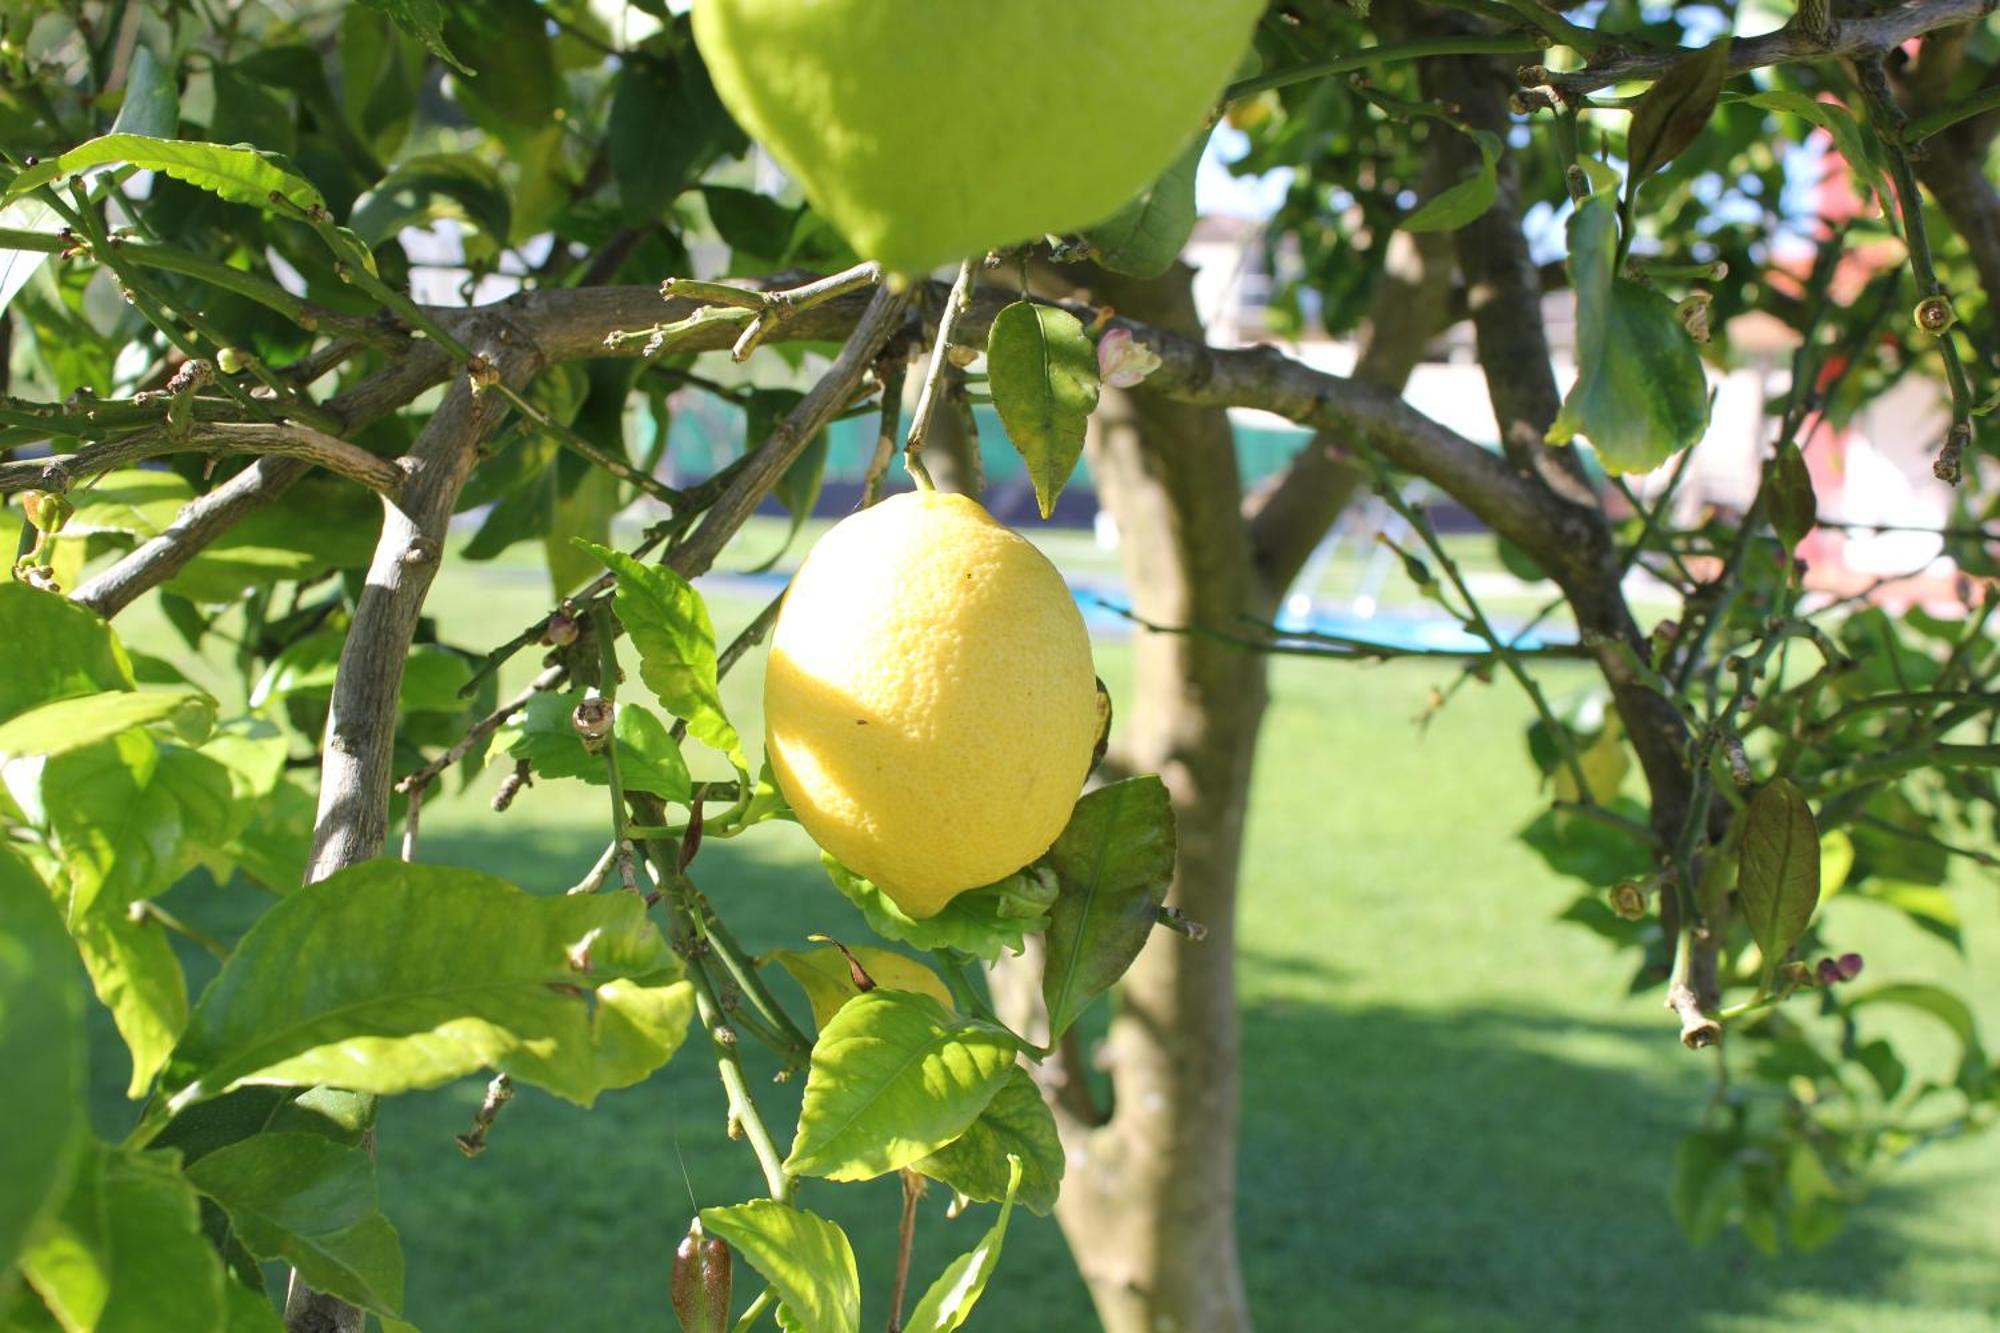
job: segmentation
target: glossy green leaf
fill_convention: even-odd
[[[1081,457],[1088,418],[1098,402],[1099,379],[1095,348],[1078,318],[1059,308],[1023,301],[1007,306],[992,323],[987,346],[989,384],[992,399],[1008,435],[1025,460],[1043,518],[1048,518]]]
[[[705,1230],[729,1244],[776,1290],[783,1310],[791,1315],[790,1326],[815,1333],[858,1333],[860,1314],[860,1287],[854,1255],[846,1236],[836,1224],[809,1212],[764,1198],[737,1206],[702,1209],[700,1215]]]
[[[276,893],[288,893],[302,882],[310,854],[318,805],[315,796],[297,781],[285,779],[269,795],[256,801],[248,821],[222,853],[260,884]]]
[[[496,737],[510,759],[529,759],[539,778],[579,778],[593,785],[609,785],[604,755],[587,752],[570,719],[582,696],[581,690],[561,694],[543,693],[532,698],[518,721]],[[613,732],[623,789],[646,792],[683,804],[691,798],[691,779],[678,745],[659,718],[641,705],[622,701],[617,707]]]
[[[1820,848],[1816,824],[1804,794],[1786,778],[1776,778],[1759,790],[1745,812],[1739,848],[1737,890],[1746,922],[1764,958],[1764,985],[1768,988],[1778,966],[1803,934],[1818,906],[1820,889]]]
[[[477,122],[492,133],[532,132],[550,124],[563,88],[542,8],[531,0],[481,0],[476,4],[445,4],[444,37],[471,70],[455,80],[458,97]]]
[[[1607,196],[1595,195],[1579,204],[1569,225],[1569,268],[1577,306],[1579,371],[1547,440],[1562,445],[1581,435],[1589,439],[1607,470],[1616,473],[1646,472],[1701,439],[1708,422],[1708,389],[1697,348],[1676,316],[1674,303],[1663,294],[1617,275],[1617,225],[1615,203]]]
[[[613,607],[641,657],[641,679],[675,716],[686,719],[690,733],[731,757],[738,768],[745,768],[739,734],[727,718],[719,692],[714,631],[706,605],[698,592],[677,573],[658,565],[647,565],[599,544],[579,543],[619,577]]]
[[[374,1161],[366,1151],[339,1145],[317,1134],[261,1133],[208,1154],[187,1168],[187,1179],[226,1211],[242,1244],[259,1260],[284,1260],[315,1288],[361,1308],[394,1316],[402,1305],[404,1269],[399,1237],[378,1205]]]
[[[132,727],[170,721],[178,730],[205,734],[213,720],[216,708],[215,699],[194,688],[135,691],[110,691],[43,704],[0,724],[0,756],[54,756],[97,743]]]
[[[363,4],[386,15],[402,30],[418,40],[433,53],[463,74],[473,72],[448,48],[443,34],[444,10],[440,0],[360,0]]]
[[[48,236],[57,236],[66,225],[60,214],[38,199],[21,197],[0,208],[0,230]],[[0,313],[4,311],[22,289],[51,257],[51,251],[37,248],[27,249],[0,248]]]
[[[1053,1116],[1034,1080],[1025,1068],[1016,1065],[977,1120],[956,1140],[912,1165],[914,1170],[975,1201],[996,1202],[1006,1198],[1010,1187],[1010,1157],[1021,1164],[1022,1172],[1018,1187],[1019,1202],[1036,1214],[1048,1216],[1056,1203],[1067,1163]]]
[[[1007,898],[1008,881],[957,895],[933,917],[918,919],[909,916],[875,884],[842,865],[829,854],[822,853],[822,863],[836,887],[860,910],[871,928],[885,939],[905,943],[922,950],[956,949],[992,962],[1004,952],[1021,953],[1025,935],[1045,928],[1046,917],[1021,917]]]
[[[8,1127],[0,1141],[0,1273],[6,1272],[39,1219],[63,1196],[76,1148],[88,1131],[84,1103],[86,1056],[82,978],[47,889],[14,854],[0,849],[0,1068],[7,1072]]]
[[[1085,795],[1076,806],[1070,822],[1043,859],[1055,872],[1060,888],[1047,933],[1043,988],[1052,1040],[1061,1036],[1090,1002],[1122,976],[1149,937],[1170,885],[1175,861],[1175,825],[1170,796],[1157,776],[1126,779]]]
[[[869,1179],[920,1160],[961,1135],[979,1116],[1014,1066],[1016,1044],[1005,1031],[978,1020],[957,1018],[927,995],[877,989],[848,1002],[826,1025],[815,1042],[796,1135],[786,1166],[789,1172],[838,1180]]]
[[[269,910],[243,938],[196,1008],[174,1063],[179,1105],[247,1083],[324,1084],[381,1094],[434,1086],[484,1067],[497,1068],[584,1105],[630,1074],[628,1011],[595,1025],[607,997],[594,1006],[577,990],[628,977],[647,977],[647,990],[670,985],[671,956],[637,895],[622,892],[537,899],[494,877],[455,868],[378,861],[363,864],[295,892]],[[653,1050],[660,1064],[672,1053],[661,1044]]]
[[[226,1280],[221,1261],[202,1231],[198,1196],[179,1171],[171,1154],[138,1152],[89,1143],[81,1154],[67,1201],[44,1225],[21,1258],[24,1275],[66,1330],[94,1333],[213,1333],[223,1324]]]
[[[1198,166],[1209,137],[1201,132],[1161,176],[1115,214],[1084,232],[1098,263],[1113,272],[1144,279],[1158,278],[1166,273],[1180,255],[1192,233],[1196,219],[1196,178]]]
[[[952,1333],[962,1327],[984,1292],[997,1265],[1015,1198],[1022,1181],[1022,1162],[1017,1158],[1008,1158],[1008,1182],[999,1214],[993,1226],[973,1249],[955,1259],[926,1292],[903,1327],[906,1333]]]
[[[1414,232],[1454,230],[1475,220],[1491,208],[1497,196],[1497,164],[1504,147],[1498,136],[1488,131],[1479,130],[1470,132],[1480,154],[1480,166],[1472,175],[1442,190],[1417,208],[1400,225],[1403,230]]]
[[[1697,139],[1711,117],[1728,74],[1730,40],[1726,36],[1678,59],[1650,88],[1634,109],[1626,143],[1632,193],[1636,194],[1639,185],[1690,146]]]
[[[457,217],[474,224],[494,245],[507,245],[512,221],[512,200],[504,179],[493,165],[468,153],[430,153],[406,158],[357,199],[349,219],[350,229],[366,244],[373,247],[393,238],[407,226],[425,227],[439,217]]]
[[[610,540],[613,518],[622,506],[621,482],[608,471],[594,466],[587,469],[581,479],[565,494],[558,485],[544,546],[554,596],[559,599],[570,594],[599,572],[599,563],[579,547],[579,541],[602,545]],[[558,461],[558,474],[568,460]]]
[[[142,44],[134,48],[126,77],[124,97],[111,129],[112,134],[130,134],[172,139],[179,126],[179,96],[173,73],[159,62],[148,47]]]
[[[327,1088],[305,1090],[268,1086],[249,1086],[182,1110],[154,1136],[149,1148],[174,1148],[189,1167],[209,1154],[264,1133],[317,1135],[343,1147],[358,1147],[365,1131],[374,1125],[381,1099]]]
[[[808,951],[778,951],[768,957],[780,964],[806,994],[817,1028],[823,1028],[847,1002],[864,992],[856,980],[848,956],[838,948],[829,947]],[[949,987],[924,965],[901,954],[886,949],[857,945],[848,949],[877,988],[929,995],[950,1012],[954,1005]]]
[[[126,1094],[134,1099],[145,1095],[185,1028],[190,1007],[184,973],[163,925],[149,918],[135,920],[123,907],[103,906],[74,918],[69,929],[98,998],[109,1011],[130,1056],[132,1067]]]
[[[243,145],[230,146],[192,141],[163,139],[127,133],[100,136],[22,172],[9,184],[3,197],[10,199],[58,179],[99,165],[126,164],[159,172],[229,201],[258,208],[272,208],[274,195],[286,201],[290,212],[325,206],[319,191],[280,156]]]
[[[11,581],[0,583],[0,642],[33,646],[33,651],[13,652],[0,676],[0,722],[39,705],[72,697],[135,687],[131,663],[106,622],[100,617],[58,595]]]

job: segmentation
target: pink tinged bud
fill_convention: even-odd
[[[1129,330],[1121,327],[1109,330],[1099,341],[1097,350],[1100,379],[1105,387],[1128,388],[1138,385],[1162,365],[1161,358],[1151,349],[1137,342]]]
[[[1838,984],[1843,978],[1839,963],[1829,957],[1821,960],[1817,965],[1816,972],[1817,979],[1820,985],[1829,987]]]
[[[1857,953],[1848,953],[1841,956],[1837,962],[1837,967],[1842,979],[1851,981],[1861,973],[1864,963],[1862,956]]]

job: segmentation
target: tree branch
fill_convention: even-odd
[[[1765,66],[1835,57],[1876,55],[1937,29],[1976,21],[1993,12],[1997,0],[1909,0],[1869,17],[1840,19],[1830,39],[1817,37],[1794,24],[1763,35],[1733,40],[1729,54],[1729,72],[1734,74]],[[1535,65],[1521,70],[1521,81],[1531,85],[1548,85],[1570,95],[1581,95],[1622,81],[1658,78],[1686,52],[1676,49],[1640,52],[1620,52],[1573,72],[1552,72]]]
[[[294,422],[194,422],[178,437],[163,426],[83,448],[75,453],[0,465],[0,495],[31,489],[64,492],[84,479],[148,458],[181,452],[242,453],[296,459],[349,478],[387,497],[400,490],[406,475],[395,462],[305,424]]]
[[[274,502],[310,470],[308,464],[296,458],[266,458],[186,505],[168,528],[80,586],[71,599],[110,619],[148,590],[169,579],[191,562],[205,547],[245,517]]]

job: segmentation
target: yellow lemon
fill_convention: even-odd
[[[1084,621],[1058,571],[1036,548],[963,496],[918,492],[897,496],[839,522],[814,547],[793,581],[774,629],[764,696],[768,753],[779,787],[809,834],[839,861],[873,881],[912,917],[932,917],[959,893],[1003,878],[1045,852],[1065,826],[1090,765],[1097,729],[1095,678]]]
[[[739,123],[778,160],[861,254],[901,273],[918,274],[995,248],[1086,227],[1109,217],[1166,169],[1204,122],[1244,53],[1265,0],[698,0],[692,17],[695,37],[722,101]]]

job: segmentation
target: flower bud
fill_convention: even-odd
[[[1111,328],[1099,341],[1097,350],[1100,378],[1104,386],[1114,388],[1128,388],[1138,385],[1162,365],[1161,358],[1150,348],[1138,343],[1128,328]]]
[[[52,492],[27,491],[22,494],[22,507],[30,525],[40,532],[51,535],[58,534],[74,511],[74,507],[63,495]]]
[[[1956,313],[1949,298],[1941,293],[1925,297],[1916,307],[1913,313],[1914,321],[1922,331],[1935,337],[1944,335],[1956,322]]]
[[[575,642],[580,632],[580,624],[573,616],[558,610],[550,616],[543,629],[542,642],[555,647],[565,647]]]
[[[1831,987],[1842,981],[1843,977],[1839,963],[1830,957],[1819,960],[1816,969],[1816,978],[1821,986]]]
[[[671,1271],[670,1296],[675,1315],[683,1333],[726,1333],[730,1320],[733,1276],[731,1251],[723,1241],[704,1235],[699,1218],[691,1222],[687,1235],[678,1245]]]
[[[1851,952],[1841,956],[1836,963],[1841,979],[1845,981],[1850,981],[1856,978],[1862,971],[1864,960],[1860,954]]]

